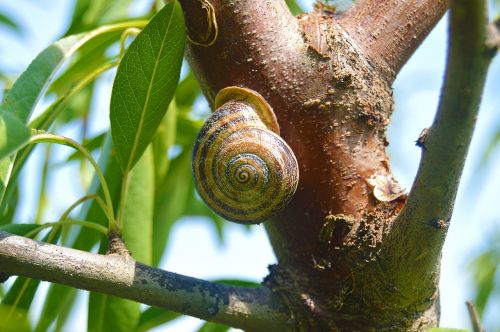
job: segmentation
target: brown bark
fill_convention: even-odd
[[[365,56],[370,59],[378,71],[387,71],[396,75],[430,31],[437,23],[447,9],[447,0],[358,0],[355,6],[340,19],[340,23],[364,51]]]
[[[278,266],[272,268],[266,283],[282,296],[294,314],[299,328],[310,330],[416,330],[436,324],[436,286],[430,288],[423,297],[394,301],[394,291],[378,261],[378,251],[392,221],[403,205],[405,197],[384,203],[375,200],[368,182],[371,177],[377,175],[391,176],[386,150],[385,132],[393,107],[391,85],[395,74],[445,11],[444,1],[362,1],[342,16],[321,10],[293,18],[283,0],[250,1],[236,0],[211,0],[217,28],[217,37],[213,45],[188,44],[187,57],[210,103],[221,88],[234,85],[250,88],[260,93],[274,109],[284,138],[295,152],[300,168],[299,188],[292,202],[273,220],[265,224],[278,260]],[[200,36],[214,36],[213,32],[207,33],[208,11],[198,8],[204,1],[182,0],[191,40],[200,40]]]

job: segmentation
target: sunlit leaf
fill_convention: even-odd
[[[15,235],[24,236],[40,226],[41,225],[33,224],[10,224],[6,225],[0,226],[0,231],[2,231],[10,233]]]
[[[253,281],[237,279],[217,279],[212,281],[215,282],[232,286],[246,287],[249,288],[256,288],[261,286],[261,284],[257,282]]]
[[[137,161],[151,141],[164,115],[173,96],[178,82],[184,49],[185,37],[185,31],[182,12],[178,3],[174,2],[165,7],[157,13],[143,30],[134,40],[129,47],[118,68],[112,92],[110,114],[111,130],[118,159],[123,172],[129,171]]]
[[[225,332],[229,330],[230,328],[231,327],[221,324],[219,324],[211,322],[205,322],[198,330],[198,332]]]
[[[31,132],[29,128],[20,121],[15,115],[5,112],[0,112],[0,160],[5,158],[9,156],[27,144],[31,136]]]
[[[162,120],[155,136],[154,136],[152,145],[153,147],[155,171],[156,186],[159,187],[164,185],[165,177],[168,171],[170,160],[169,155],[169,151],[175,142],[176,137],[177,117],[177,109],[175,101],[172,101],[166,114]],[[154,191],[161,191],[158,189]]]
[[[90,138],[85,139],[83,145],[88,151],[92,152],[100,148],[102,145],[107,134],[108,133],[102,133],[100,134]],[[75,151],[65,160],[69,161],[76,160],[82,158],[82,154],[77,151]]]
[[[28,314],[25,309],[16,308],[10,305],[4,305],[0,304],[0,317],[2,317],[2,330],[9,332],[27,332],[31,331],[30,324],[28,318]]]
[[[187,75],[179,84],[177,88],[176,95],[176,101],[180,108],[181,107],[191,108],[197,96],[201,93],[201,89],[199,84],[197,80],[196,80],[192,71],[189,71]]]
[[[124,30],[125,28],[141,25],[141,21],[105,26],[104,26],[90,32],[67,37],[55,42],[40,53],[16,81],[13,86],[6,95],[0,109],[15,114],[22,122],[26,123],[39,99],[43,94],[54,75],[67,58],[97,37],[106,34]]]
[[[496,283],[496,279],[500,266],[500,244],[498,235],[491,237],[491,240],[485,241],[486,248],[474,259],[470,265],[473,274],[473,278],[475,286],[475,293],[474,304],[480,316],[484,314],[486,308],[495,291]]]
[[[152,249],[153,215],[154,194],[155,184],[154,173],[153,152],[151,147],[149,147],[133,169],[130,176],[126,201],[124,209],[124,223],[122,233],[123,239],[135,259],[145,264],[152,264]]]
[[[6,26],[7,27],[18,33],[21,33],[22,31],[21,27],[19,24],[9,17],[2,13],[0,13],[0,25]]]
[[[427,331],[428,332],[469,332],[469,331],[464,329],[446,328],[432,328]]]
[[[77,289],[58,284],[51,284],[48,292],[45,298],[42,311],[40,317],[40,319],[37,324],[34,331],[37,332],[43,332],[47,331],[54,320],[59,317],[64,310],[71,308],[77,293]]]
[[[139,332],[144,332],[161,325],[174,320],[182,316],[181,314],[163,309],[155,307],[150,307],[141,313],[138,325],[136,331]]]
[[[0,111],[14,114],[22,123],[26,123],[31,115],[38,101],[45,92],[52,78],[68,57],[78,50],[80,50],[86,46],[92,48],[92,40],[104,34],[115,33],[131,27],[141,27],[145,23],[141,21],[135,21],[101,27],[90,32],[64,38],[52,44],[40,53],[16,81],[5,97],[0,107]],[[0,161],[0,200],[3,211],[6,205],[3,201],[6,187],[9,181],[10,175],[15,158],[11,157]]]
[[[165,187],[163,191],[158,193],[155,199],[155,208],[153,232],[153,264],[157,266],[163,254],[169,237],[170,231],[174,223],[184,214],[190,194],[193,190],[193,186],[189,164],[191,155],[190,151],[183,151],[182,154],[171,162],[165,183]]]
[[[296,0],[286,0],[286,2],[289,8],[293,15],[296,15],[302,12],[304,12],[303,11],[299,4],[298,5]]]
[[[132,1],[130,0],[76,0],[72,20],[66,34],[67,35],[78,33],[92,29],[100,25],[118,21],[128,17],[129,7]]]

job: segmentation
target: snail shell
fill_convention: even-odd
[[[272,109],[259,94],[249,89],[234,87],[229,87],[220,91],[215,100],[216,111],[212,114],[203,126],[196,140],[193,152],[192,167],[195,185],[201,197],[213,211],[224,218],[238,223],[251,224],[268,220],[285,206],[291,199],[297,188],[299,171],[297,161],[291,149],[279,135],[279,127]]]

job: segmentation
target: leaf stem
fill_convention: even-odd
[[[94,199],[95,199],[98,204],[103,210],[105,214],[109,217],[107,214],[108,213],[106,205],[102,200],[97,194],[89,194],[91,195],[86,195],[82,197],[76,201],[65,211],[64,212],[59,219],[59,221],[65,220],[68,219],[70,213],[79,205],[89,200]]]
[[[484,332],[484,330],[481,325],[480,319],[477,311],[472,301],[466,301],[466,305],[468,310],[471,321],[471,323],[473,328],[473,332]]]
[[[98,231],[107,237],[108,232],[107,228],[101,225],[97,224],[93,222],[81,220],[77,220],[69,218],[69,219],[60,220],[56,222],[50,222],[42,224],[38,227],[25,235],[26,237],[31,238],[37,234],[42,230],[46,228],[57,226],[72,225],[78,225],[90,228]]]
[[[109,232],[117,231],[116,227],[117,227],[114,216],[113,205],[108,185],[97,163],[87,149],[81,145],[77,142],[69,138],[55,135],[48,133],[39,133],[30,138],[30,143],[33,144],[41,142],[48,143],[54,143],[69,146],[77,150],[85,156],[89,161],[92,164],[101,183],[106,203],[108,220],[109,224]]]
[[[115,60],[101,66],[83,79],[66,94],[60,97],[39,116],[29,123],[29,127],[41,130],[47,130],[50,125],[62,111],[70,98],[96,79],[100,75],[106,71],[117,65],[117,61]],[[0,211],[4,211],[16,186],[16,180],[26,160],[30,154],[33,148],[28,146],[20,151],[17,155],[14,163],[6,190],[2,200],[1,199]]]
[[[128,28],[121,34],[120,41],[120,47],[119,58],[120,60],[123,56],[126,50],[126,44],[125,46],[128,37],[132,36],[136,36],[143,30],[136,28]]]

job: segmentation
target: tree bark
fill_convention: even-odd
[[[116,296],[190,315],[202,319],[230,325],[241,329],[258,331],[283,330],[288,328],[288,311],[266,287],[256,288],[236,287],[214,283],[177,274],[150,267],[135,261],[128,255],[111,254],[104,256],[34,241],[30,239],[13,235],[0,231],[0,268],[3,272],[62,284],[78,288]]]
[[[400,231],[392,225],[406,203],[406,196],[383,202],[374,197],[373,178],[381,179],[388,191],[398,187],[392,176],[385,148],[387,144],[385,133],[393,107],[391,85],[397,73],[448,8],[445,0],[361,0],[345,13],[338,15],[319,6],[315,12],[293,18],[283,0],[244,1],[240,0],[180,0],[185,13],[190,36],[212,35],[210,44],[188,43],[187,58],[210,103],[221,88],[234,85],[250,88],[262,94],[275,111],[283,137],[291,147],[298,159],[300,171],[299,187],[291,203],[265,226],[278,260],[266,282],[287,304],[295,318],[299,330],[420,330],[436,325],[439,314],[437,288],[440,252],[446,231],[435,227],[429,242],[422,242],[419,236],[398,238]],[[406,249],[395,244],[407,244],[417,258],[423,245],[429,246],[434,253],[420,268],[410,259],[398,267],[395,253],[386,248],[396,248],[403,257]],[[198,23],[210,21],[217,27],[217,34],[207,33],[208,25]],[[452,193],[449,200],[438,200],[451,211],[454,197]],[[212,16],[197,7],[210,4]],[[456,180],[446,179],[446,183],[456,188]],[[461,166],[457,165],[457,174],[461,174]],[[410,283],[399,283],[400,277]],[[465,126],[472,130],[473,123]]]

